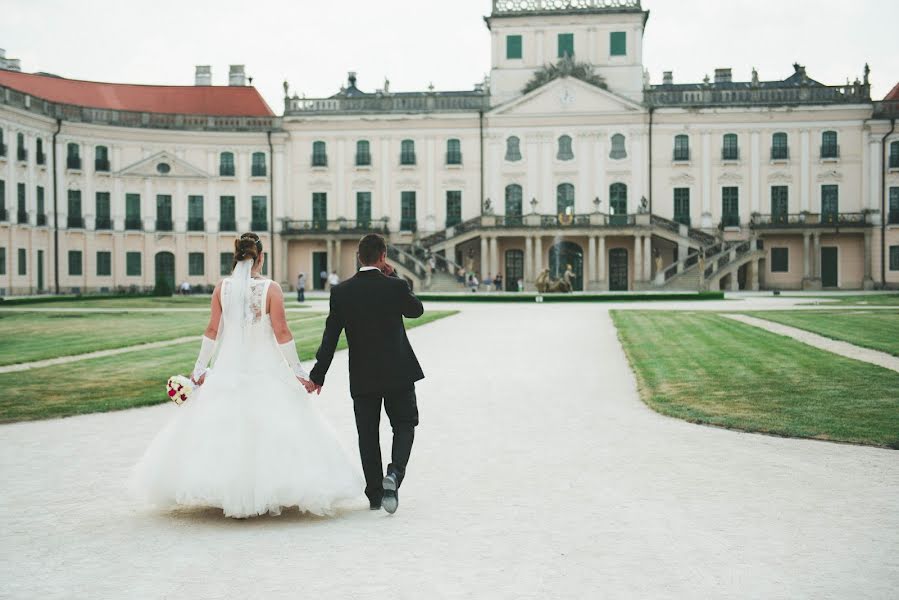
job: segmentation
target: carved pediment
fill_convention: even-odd
[[[725,172],[718,177],[718,181],[722,183],[738,183],[743,181],[743,178],[741,174],[730,172]]]
[[[844,178],[841,172],[834,170],[829,170],[819,173],[817,176],[817,181],[840,181]]]
[[[783,182],[788,183],[792,182],[792,176],[789,172],[781,171],[773,172],[768,176],[768,182]]]
[[[688,173],[682,173],[672,177],[669,180],[672,185],[680,185],[695,184],[696,178]]]
[[[166,151],[162,151],[128,166],[120,170],[116,175],[128,177],[151,177],[173,179],[207,179],[211,175],[204,170]]]
[[[572,77],[560,77],[522,96],[495,108],[491,113],[498,116],[537,115],[582,114],[614,114],[628,113],[633,114],[645,112],[645,108],[636,102]]]

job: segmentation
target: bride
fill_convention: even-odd
[[[236,240],[233,273],[216,287],[212,297],[211,316],[191,379],[199,386],[152,442],[133,472],[132,485],[138,495],[157,507],[200,506],[221,508],[228,518],[280,513],[281,507],[294,507],[319,515],[331,514],[341,502],[358,498],[364,486],[361,474],[301,386],[309,378],[298,358],[295,343],[286,322],[283,294],[278,284],[259,276],[265,259],[258,236],[248,232]],[[211,358],[217,352],[214,368],[206,370]]]

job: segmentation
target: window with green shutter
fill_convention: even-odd
[[[220,176],[233,177],[235,174],[235,169],[234,154],[231,152],[222,152],[220,155]]]
[[[689,226],[690,224],[690,188],[674,188],[674,221]]]
[[[26,183],[17,183],[17,222],[23,224],[28,224],[27,202],[26,187]]]
[[[522,159],[520,148],[520,139],[516,136],[509,136],[506,141],[506,147],[505,160],[512,162],[518,161]]]
[[[45,200],[45,188],[42,186],[36,186],[37,225],[46,225]]]
[[[108,172],[110,169],[110,162],[108,156],[108,147],[100,145],[95,147],[95,171],[100,172]]]
[[[142,229],[141,208],[141,203],[140,194],[134,193],[128,193],[125,197],[125,207],[126,211],[125,226],[126,230],[138,230]]]
[[[888,224],[899,224],[899,187],[895,186],[890,186],[889,191]]]
[[[564,183],[557,186],[557,214],[562,215],[574,215],[575,197],[575,190],[573,184],[568,183]]]
[[[787,247],[775,247],[771,249],[771,273],[780,272],[788,272],[789,268],[789,251]]]
[[[370,166],[371,164],[370,142],[367,140],[358,140],[356,146],[355,164],[358,166]]]
[[[81,190],[68,190],[67,199],[67,226],[70,228],[83,228],[84,224],[82,215],[81,198]]]
[[[204,231],[205,227],[204,218],[204,200],[202,195],[188,195],[188,218],[187,227],[188,231]]]
[[[264,177],[267,175],[266,156],[264,152],[254,152],[252,155],[251,172],[251,176],[256,177]]]
[[[107,251],[98,251],[96,255],[96,272],[97,276],[111,276],[111,252]]]
[[[200,252],[190,252],[188,256],[189,276],[200,276],[204,275],[205,268],[204,267],[204,253]]]
[[[416,165],[416,156],[415,152],[414,141],[409,139],[401,140],[401,148],[400,165]]]
[[[837,185],[830,184],[821,186],[821,221],[825,223],[835,223],[838,221],[839,207],[839,189]]]
[[[412,191],[401,191],[401,212],[400,231],[417,231],[416,192]]]
[[[505,191],[505,220],[507,225],[520,225],[522,222],[523,206],[523,190],[521,185],[517,184],[511,184],[506,186]]]
[[[0,275],[7,275],[6,256],[6,247],[0,247]]]
[[[788,141],[788,137],[786,132],[775,132],[772,137],[771,158],[773,160],[785,160],[789,158]]]
[[[95,229],[100,230],[107,230],[112,228],[111,213],[111,209],[110,192],[96,192],[96,212]]]
[[[266,231],[269,225],[268,221],[267,196],[252,196],[251,203],[252,201],[251,208],[252,212],[251,217],[251,229],[258,231]]]
[[[8,219],[7,211],[6,206],[6,195],[5,180],[0,179],[0,221],[4,221]]]
[[[738,160],[739,158],[738,138],[736,134],[729,133],[723,136],[722,155],[722,160],[727,160],[731,161]]]
[[[236,231],[236,217],[235,196],[220,196],[220,231]]]
[[[561,135],[558,139],[557,159],[565,161],[572,160],[574,157],[572,146],[572,138],[567,135]]]
[[[323,167],[327,166],[327,160],[326,145],[324,141],[313,141],[312,166],[315,167]]]
[[[522,59],[522,35],[506,35],[506,59]]]
[[[740,225],[739,216],[738,187],[722,187],[722,222],[725,227],[736,227]]]
[[[563,33],[558,35],[558,58],[566,57],[570,57],[574,56],[574,33]]]
[[[626,49],[626,32],[610,32],[610,56],[624,56],[627,54]]]
[[[317,229],[327,229],[327,193],[323,192],[314,192],[312,195],[312,211],[313,227]]]
[[[220,253],[220,275],[227,276],[231,274],[233,269],[232,265],[233,263],[233,253],[228,252]]]
[[[358,228],[366,228],[370,227],[371,221],[371,192],[364,191],[356,192],[356,219]]]
[[[27,250],[21,247],[18,251],[18,275],[23,276],[27,275]]]
[[[157,195],[157,204],[156,227],[156,231],[173,231],[172,210],[172,200],[171,195]]]
[[[889,271],[899,271],[899,245],[895,245],[889,247]]]
[[[787,223],[789,206],[788,195],[788,186],[771,186],[771,217],[773,223]]]
[[[452,138],[447,140],[447,146],[446,163],[450,165],[462,165],[462,160],[461,143],[459,139]]]
[[[452,227],[461,223],[462,207],[462,192],[457,190],[446,191],[446,227]]]
[[[142,261],[141,252],[134,251],[126,252],[126,276],[140,276],[142,272]]]
[[[82,265],[82,251],[70,250],[68,253],[68,274],[71,276],[80,276],[83,274]]]

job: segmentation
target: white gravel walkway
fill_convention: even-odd
[[[85,599],[338,598],[342,599],[521,598],[893,598],[899,581],[899,454],[888,450],[745,434],[693,425],[658,415],[642,405],[606,308],[599,305],[467,305],[463,313],[409,332],[428,377],[419,387],[421,423],[398,514],[370,513],[360,497],[360,509],[329,520],[292,514],[244,521],[226,520],[213,511],[158,515],[133,505],[122,489],[127,472],[157,429],[178,409],[175,405],[0,427],[0,598]],[[347,394],[346,353],[339,353],[319,404],[347,445],[355,443],[352,410]]]
[[[850,358],[871,363],[892,370],[899,372],[899,357],[893,356],[887,353],[862,347],[823,336],[798,328],[746,315],[730,314],[725,317],[750,325],[761,328],[773,333],[791,338],[817,348]]]

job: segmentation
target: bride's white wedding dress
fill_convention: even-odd
[[[174,416],[164,429],[157,435],[134,470],[131,482],[134,492],[157,507],[202,506],[222,508],[227,517],[245,517],[267,513],[278,514],[282,507],[295,507],[318,515],[331,514],[339,504],[361,497],[364,484],[359,467],[340,444],[330,426],[320,414],[280,352],[265,305],[270,280],[250,279],[249,265],[242,262],[221,286],[223,314],[217,341],[217,358],[203,383],[182,406],[171,405]]]

